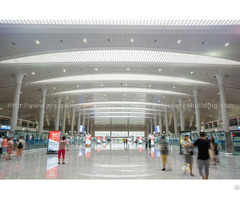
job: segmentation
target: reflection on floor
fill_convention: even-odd
[[[196,163],[196,155],[194,155],[194,167],[193,171],[195,175],[194,177],[189,176],[189,168],[183,162],[183,156],[179,155],[178,148],[176,147],[170,147],[169,160],[172,167],[172,171],[161,171],[162,163],[159,144],[154,146],[156,147],[149,149],[145,149],[145,145],[133,144],[124,145],[123,143],[107,143],[99,145],[95,144],[90,148],[84,148],[84,146],[73,146],[70,150],[66,152],[66,165],[57,165],[57,155],[46,154],[46,149],[24,153],[22,160],[19,161],[14,158],[10,161],[0,160],[0,178],[3,179],[81,179],[201,179],[198,173]],[[219,163],[215,168],[214,164],[210,166],[210,174],[209,179],[240,179],[240,157],[219,155]]]

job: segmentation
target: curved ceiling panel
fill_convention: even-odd
[[[47,84],[54,83],[71,83],[78,82],[99,81],[103,82],[110,81],[139,81],[156,82],[160,82],[165,83],[163,82],[170,83],[168,82],[191,84],[209,84],[209,83],[201,81],[194,80],[183,78],[172,77],[166,76],[146,75],[140,74],[93,74],[91,75],[87,75],[73,76],[56,78],[32,82],[34,84],[49,83]]]
[[[51,94],[53,95],[57,95],[74,94],[85,94],[89,93],[93,94],[98,93],[137,93],[154,94],[161,94],[178,95],[187,95],[189,94],[163,90],[152,89],[140,88],[123,88],[119,87],[121,88],[94,88],[86,89],[74,90],[59,92]]]
[[[67,52],[49,53],[45,54],[22,57],[4,60],[0,61],[0,64],[26,64],[57,63],[110,63],[114,62],[121,63],[163,63],[186,64],[192,64],[215,65],[240,65],[240,62],[232,60],[215,57],[198,55],[193,54],[179,53],[159,51],[134,50],[90,50],[88,51],[77,51]]]

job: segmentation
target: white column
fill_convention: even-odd
[[[88,118],[87,123],[87,133],[89,133],[89,124],[90,122]]]
[[[23,78],[26,75],[22,74],[17,74],[19,75],[15,75],[16,81],[15,93],[14,96],[12,110],[12,114],[10,122],[10,125],[12,134],[14,134],[15,129],[16,131],[17,123],[19,107],[20,95],[21,90],[21,86]]]
[[[181,127],[181,131],[184,131],[185,129],[184,115],[183,110],[183,99],[180,98],[179,101],[180,115],[180,121]]]
[[[72,116],[71,121],[72,119],[71,124],[71,133],[73,136],[74,132],[74,128],[75,114],[75,108],[73,108],[72,112]]]
[[[55,130],[59,130],[59,122],[60,112],[61,102],[61,98],[58,98],[57,101],[57,110],[56,117],[55,126]]]
[[[85,128],[85,132],[86,130],[86,126],[85,125],[86,119],[86,115],[84,113],[83,118],[83,125]]]
[[[167,107],[165,107],[165,115],[166,129],[166,134],[170,133],[169,132],[169,128],[168,119]]]
[[[152,127],[153,129],[152,125],[153,127],[152,123],[152,119],[150,119],[150,131],[151,135],[153,132]]]
[[[196,120],[197,134],[200,134],[201,130],[200,114],[199,102],[198,95],[199,91],[198,89],[194,89],[192,90],[194,95],[195,110],[196,116]]]
[[[162,116],[160,111],[159,113],[159,120],[160,134],[164,133],[163,132],[162,123]]]
[[[80,130],[81,116],[81,112],[79,110],[78,114],[77,125],[77,134],[79,134]]]
[[[67,103],[65,103],[63,111],[63,117],[62,130],[62,134],[65,135],[66,119],[66,115],[67,107]]]
[[[177,111],[176,107],[173,108],[174,114],[173,112],[174,116],[174,132],[176,136],[178,134],[177,121]]]
[[[223,128],[225,132],[225,136],[226,142],[227,153],[233,153],[234,149],[233,147],[233,143],[231,135],[229,131],[229,123],[227,107],[227,103],[225,91],[225,76],[223,75],[218,74],[216,77],[218,81],[220,96],[221,109],[222,113]]]
[[[39,133],[42,133],[43,131],[44,122],[44,118],[45,106],[46,94],[48,90],[49,89],[44,88],[43,90],[42,88],[42,96],[41,103],[42,103],[40,112],[39,127]]]
[[[216,75],[216,77],[218,81],[220,96],[221,108],[223,124],[223,128],[225,132],[229,132],[229,122],[227,108],[226,106],[227,104],[225,90],[225,80],[224,82],[225,77],[222,75],[218,75],[220,74]]]

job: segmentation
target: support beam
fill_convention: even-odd
[[[55,130],[59,130],[59,124],[60,112],[61,102],[61,98],[57,98],[57,110],[56,117],[55,126]]]
[[[17,125],[18,114],[19,108],[20,95],[21,91],[21,86],[23,78],[26,75],[24,74],[17,74],[19,75],[15,75],[16,80],[16,84],[14,96],[12,108],[12,114],[10,122],[10,129],[11,131],[10,136],[12,137],[14,135]]]
[[[77,126],[77,134],[79,134],[80,130],[81,116],[81,112],[78,112]]]
[[[177,135],[178,134],[177,121],[177,111],[176,107],[173,108],[174,120],[174,134]]]
[[[226,143],[227,153],[232,153],[234,152],[233,143],[231,135],[229,131],[229,123],[227,107],[227,103],[225,91],[225,76],[220,74],[217,74],[216,77],[218,82],[220,95],[221,108],[222,116],[223,125],[223,129],[225,132]]]
[[[168,116],[167,107],[165,107],[165,115],[166,129],[166,135],[169,134],[169,129]]]
[[[162,115],[160,111],[159,114],[159,120],[160,134],[164,133],[163,132],[163,128],[162,123]]]
[[[196,122],[197,134],[200,134],[201,128],[200,115],[199,100],[198,95],[199,91],[200,90],[196,89],[191,90],[193,91],[194,97],[195,108]]]
[[[74,132],[74,128],[75,114],[75,108],[73,108],[72,112],[71,125],[71,133],[73,136]]]
[[[41,103],[42,103],[40,112],[39,127],[39,133],[41,134],[43,132],[44,120],[45,106],[46,94],[48,90],[49,89],[45,88],[41,90],[42,92],[42,96]]]
[[[181,97],[179,100],[180,117],[181,131],[185,131],[185,123],[184,119],[183,106],[183,100]]]
[[[67,103],[64,104],[63,113],[63,120],[62,124],[63,122],[62,127],[62,134],[65,135],[66,119],[67,105]]]

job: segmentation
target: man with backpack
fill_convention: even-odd
[[[16,143],[16,158],[17,160],[19,156],[21,160],[22,157],[22,153],[25,145],[25,142],[22,136],[21,135],[19,139]]]

